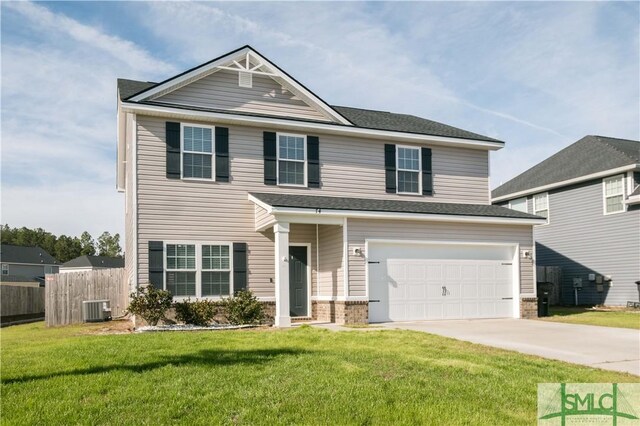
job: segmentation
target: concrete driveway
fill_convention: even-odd
[[[543,321],[516,319],[491,319],[489,320],[461,320],[439,321],[403,322],[376,324],[389,328],[395,328],[425,332],[480,344],[486,345],[597,368],[625,372],[640,376],[640,332],[637,330],[585,325],[568,324]]]

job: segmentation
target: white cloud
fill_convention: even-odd
[[[3,7],[3,20],[12,18],[30,31],[30,39],[16,39],[3,34],[2,57],[2,221],[13,225],[40,226],[52,231],[78,234],[84,230],[123,232],[122,195],[115,192],[116,78],[122,75],[135,78],[155,77],[176,71],[174,66],[154,57],[131,42],[102,32],[36,4],[4,2]]]

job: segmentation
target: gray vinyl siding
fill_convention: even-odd
[[[514,243],[520,244],[520,250],[527,249],[532,250],[533,246],[531,226],[511,225],[477,224],[406,221],[349,219],[347,224],[349,248],[349,296],[362,297],[366,296],[366,256],[357,256],[352,254],[355,248],[364,248],[367,239],[382,239],[415,241],[420,240],[462,242]],[[522,295],[529,295],[534,294],[533,261],[520,258],[520,290]]]
[[[48,265],[21,264],[15,264],[3,262],[3,264],[7,264],[9,269],[9,275],[23,276],[28,278],[43,277],[45,276],[45,266],[53,266],[52,273],[56,273],[60,270],[58,266]]]
[[[285,89],[269,76],[253,75],[253,88],[238,87],[238,73],[222,70],[180,88],[172,92],[155,99],[157,101],[198,107],[270,115],[281,116],[323,121],[331,121],[328,117],[308,105],[292,93]]]
[[[273,216],[268,213],[265,209],[255,204],[254,212],[255,210],[255,228],[258,229],[266,225],[274,220]]]
[[[569,304],[574,304],[573,278],[578,277],[583,279],[583,289],[579,294],[579,304],[591,304],[624,305],[628,301],[638,301],[638,290],[635,281],[640,280],[640,208],[631,206],[627,212],[607,215],[603,214],[603,193],[602,178],[582,184],[549,192],[550,224],[534,227],[534,235],[536,243],[537,264],[541,266],[561,266],[563,277],[562,302]],[[605,288],[605,293],[598,293],[593,282],[588,281],[588,273],[613,276],[613,285]]]
[[[317,189],[272,186],[264,185],[263,164],[263,131],[278,131],[274,129],[229,126],[230,183],[166,179],[165,119],[137,116],[137,222],[138,283],[146,283],[148,279],[148,241],[191,241],[248,242],[248,287],[260,297],[274,297],[274,273],[273,234],[255,232],[256,220],[256,207],[248,198],[248,192],[279,192],[297,194],[392,199],[488,204],[488,155],[487,151],[433,146],[434,197],[403,196],[385,193],[384,142],[320,135],[321,188]],[[136,219],[129,216],[126,223],[129,235]],[[126,244],[133,244],[132,238],[126,238]],[[339,272],[336,279],[343,280]]]
[[[320,257],[318,268],[318,290],[317,294],[320,296],[342,296],[344,292],[343,253],[343,227],[336,225],[318,225],[318,241]]]

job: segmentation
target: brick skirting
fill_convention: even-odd
[[[533,319],[538,318],[538,301],[537,297],[524,297],[520,299],[520,317],[524,319]]]

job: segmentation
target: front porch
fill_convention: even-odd
[[[345,324],[368,323],[368,302],[364,300],[349,300],[345,295],[348,291],[347,247],[345,243],[345,224],[297,223],[278,221],[257,230],[274,242],[275,279],[275,308],[274,317],[275,325],[279,327],[289,327],[292,323],[307,320]]]

